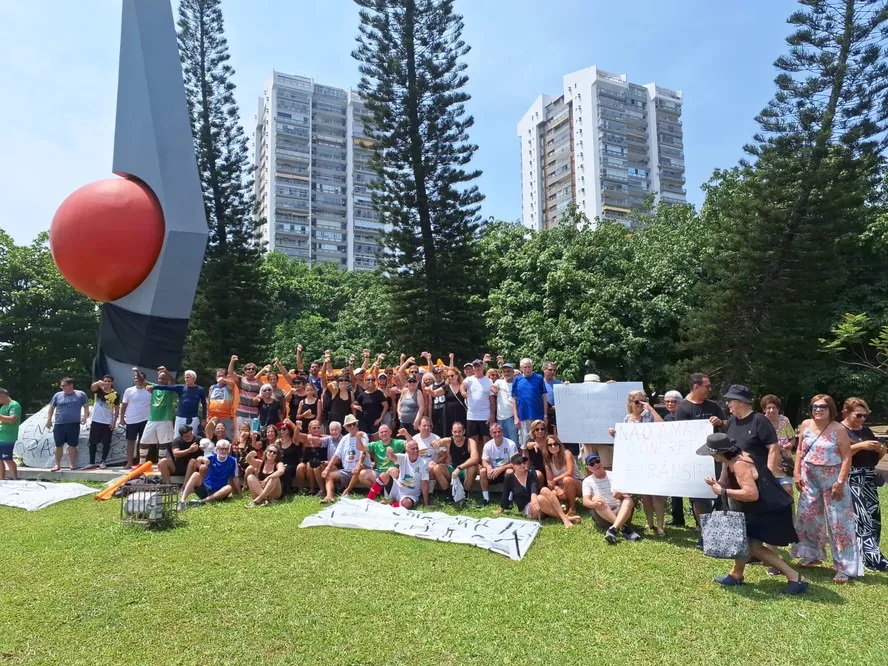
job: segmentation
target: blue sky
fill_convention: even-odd
[[[478,183],[486,198],[482,215],[515,221],[520,215],[520,174],[516,124],[539,93],[561,95],[563,75],[593,64],[642,84],[651,82],[684,92],[684,127],[689,201],[702,204],[701,186],[716,168],[735,164],[755,130],[754,117],[773,95],[774,59],[786,50],[784,39],[791,29],[784,20],[798,5],[792,0],[746,0],[742,3],[700,0],[456,0],[465,21],[464,39],[473,47],[467,58],[471,99],[467,108],[476,121],[470,137],[480,146],[473,164],[485,173]],[[4,159],[0,160],[0,226],[21,243],[30,242],[38,232],[48,228],[57,205],[78,186],[110,176],[119,38],[120,3],[116,0],[0,0],[0,86],[5,98],[0,108],[0,132]],[[350,56],[358,24],[357,7],[349,0],[225,0],[223,6],[242,119],[249,133],[266,79],[273,70],[315,77],[319,82],[342,87],[355,86],[358,80],[357,64]]]

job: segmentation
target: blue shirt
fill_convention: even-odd
[[[553,379],[552,382],[544,381],[548,400],[548,403],[554,407],[555,404],[554,386],[562,384],[562,381],[557,379]]]
[[[235,472],[237,464],[235,457],[229,454],[224,461],[220,461],[215,453],[208,455],[208,469],[205,477],[204,484],[211,492],[215,492],[222,488],[229,483],[229,479],[235,476]]]
[[[65,424],[80,423],[82,418],[82,406],[88,404],[88,399],[85,393],[76,389],[68,396],[62,391],[55,393],[51,400],[50,405],[55,408],[54,423],[57,425]]]
[[[202,408],[201,412],[206,419],[207,411],[207,400],[205,388],[197,385],[190,387],[183,385],[154,385],[153,390],[175,391],[179,397],[177,412],[177,417],[182,418],[198,418],[198,407]]]
[[[516,406],[519,420],[544,420],[544,415],[542,401],[540,396],[547,393],[545,381],[540,374],[534,373],[529,378],[521,374],[514,379],[512,386],[512,396],[516,401]]]

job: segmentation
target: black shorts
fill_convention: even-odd
[[[181,458],[177,459],[173,458],[174,471],[173,476],[183,476],[187,473],[188,464],[191,462],[192,458]],[[187,479],[184,480],[187,482]]]
[[[486,437],[490,437],[489,422],[485,420],[468,420],[466,424],[466,437],[471,438]]]
[[[303,449],[303,462],[308,463],[313,470],[326,462],[326,447],[307,447]]]
[[[95,446],[100,443],[107,444],[111,443],[113,433],[108,424],[104,424],[93,421],[90,426],[89,437],[88,441],[91,446]]]
[[[125,437],[127,441],[134,441],[141,438],[147,423],[147,420],[139,423],[127,423]]]
[[[55,424],[53,430],[54,441],[56,448],[61,447],[66,444],[70,447],[74,448],[78,447],[81,424],[79,422],[75,423]]]

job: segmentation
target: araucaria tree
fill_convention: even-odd
[[[466,65],[461,59],[471,48],[462,40],[463,18],[454,12],[452,0],[356,0],[360,8],[360,30],[353,55],[360,63],[360,91],[370,115],[365,127],[375,144],[372,164],[377,175],[373,196],[374,206],[387,228],[381,265],[388,272],[393,317],[392,341],[404,348],[427,347],[437,354],[467,350],[483,336],[483,313],[466,302],[477,268],[471,243],[479,224],[478,210],[483,196],[472,182],[481,172],[467,167],[477,147],[469,142],[468,131],[474,123],[464,106],[470,98],[464,89],[467,82]]]
[[[258,225],[253,208],[251,168],[247,153],[247,140],[240,125],[238,108],[234,99],[234,86],[219,0],[181,0],[179,5],[178,36],[187,96],[209,230],[209,241],[186,344],[186,364],[199,371],[205,371],[222,362],[233,352],[247,357],[258,351],[266,303],[257,285],[261,249],[258,239]]]
[[[888,129],[888,53],[885,46],[888,6],[886,0],[801,0],[802,9],[788,18],[796,30],[788,38],[789,52],[777,60],[776,94],[757,118],[761,130],[748,150],[755,160],[715,175],[708,187],[702,217],[716,235],[721,250],[706,270],[710,280],[700,301],[707,304],[692,321],[687,333],[689,346],[697,353],[697,367],[714,373],[725,382],[739,381],[786,396],[803,395],[834,384],[834,363],[820,352],[819,338],[825,336],[846,301],[858,295],[861,275],[872,271],[863,261],[858,240],[880,209],[881,191],[878,184]]]

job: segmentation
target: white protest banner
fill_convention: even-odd
[[[607,431],[624,418],[627,412],[626,407],[628,394],[635,390],[644,390],[640,382],[597,383],[564,384],[554,386],[558,434],[563,442],[577,443],[608,444],[614,442]]]
[[[55,446],[52,427],[46,428],[46,422],[49,409],[48,405],[22,423],[19,430],[19,437],[15,444],[14,455],[21,457],[27,467],[48,468],[54,465]],[[120,463],[126,461],[126,446],[125,427],[118,424],[112,436],[111,448],[107,462],[111,464]],[[77,451],[76,466],[86,466],[89,462],[89,451],[88,442],[90,427],[90,422],[80,428]],[[67,445],[64,454],[65,465],[68,460]]]
[[[707,420],[691,421],[617,424],[612,475],[612,486],[614,490],[626,493],[666,496],[713,499],[714,495],[704,479],[715,474],[713,457],[696,455],[696,451],[706,440],[707,435],[712,434],[712,426]]]
[[[22,480],[17,481],[5,480],[0,482],[0,505],[25,509],[29,511],[34,511],[64,500],[95,494],[96,490],[78,483],[26,481]]]
[[[359,500],[342,498],[337,503],[303,519],[300,528],[326,526],[394,532],[431,540],[472,545],[505,555],[514,560],[522,560],[540,528],[540,523],[511,518],[486,518],[478,519],[435,512],[426,513],[388,506],[367,499]]]

